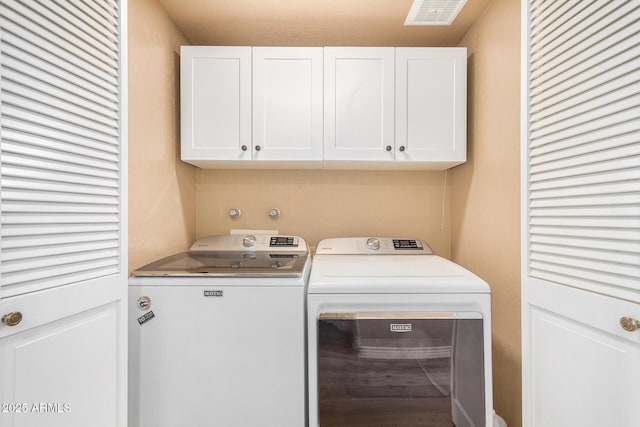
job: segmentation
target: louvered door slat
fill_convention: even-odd
[[[571,8],[569,17],[574,21],[566,20],[558,20],[554,29],[547,30],[545,35],[540,31],[536,31],[535,36],[535,44],[539,44],[542,38],[548,38],[547,50],[552,52],[557,51],[580,31],[597,22],[598,16],[595,12],[602,7],[602,4],[595,0],[566,3],[567,6]],[[546,60],[545,56],[540,55],[540,52],[531,52],[530,58],[531,66],[538,64]],[[550,31],[554,31],[555,37],[549,35]],[[558,32],[558,26],[562,29]]]
[[[81,184],[91,188],[98,188],[102,187],[118,189],[118,179],[110,179],[88,176],[81,176],[77,174],[71,173],[67,170],[53,171],[41,168],[27,168],[10,164],[4,164],[4,176],[14,178],[47,181],[69,184]]]
[[[88,120],[100,125],[104,125],[103,132],[112,135],[118,124],[117,117],[110,118],[102,114],[93,112],[87,108],[83,100],[75,98],[75,102],[72,97],[68,97],[63,93],[55,93],[55,90],[44,92],[36,91],[13,82],[7,78],[3,78],[0,90],[5,91],[5,97],[14,97],[14,104],[37,112],[42,103],[47,108],[52,108],[61,112],[60,116],[64,119],[70,115],[82,120],[79,124],[85,124]],[[18,102],[18,100],[24,100],[24,103]]]
[[[47,75],[46,82],[64,90],[78,95],[116,111],[118,110],[118,95],[109,84],[96,79],[92,79],[90,74],[70,64],[65,64],[53,58],[48,58],[46,53],[35,48],[36,54],[27,53],[22,49],[28,49],[29,45],[9,33],[3,40],[3,68],[12,69],[19,73],[39,79],[44,71]]]
[[[77,29],[77,35],[83,39],[92,46],[108,57],[111,57],[115,64],[118,59],[118,52],[117,39],[113,40],[107,39],[99,32],[73,13],[73,8],[67,3],[60,4],[57,2],[49,0],[43,1],[39,0],[42,5],[52,12],[66,21],[63,25],[68,28],[70,26]]]
[[[11,33],[23,40],[29,45],[39,47],[44,54],[49,53],[48,57],[56,60],[60,64],[64,64],[60,58],[67,58],[68,63],[74,66],[89,73],[92,79],[97,79],[110,86],[113,90],[117,90],[117,77],[107,71],[109,66],[97,61],[91,61],[85,53],[79,49],[65,43],[61,48],[56,42],[63,42],[59,40],[51,40],[46,28],[40,28],[38,32],[24,30],[24,27],[32,27],[31,23],[25,20],[21,15],[11,12],[0,6],[0,23],[6,31]],[[66,49],[74,51],[71,56]]]
[[[533,2],[529,13],[527,99],[527,199],[528,277],[626,298],[640,290],[640,3],[626,0]]]
[[[5,67],[1,76],[4,82],[9,82],[17,87],[30,91],[34,96],[46,93],[55,98],[67,100],[66,102],[76,106],[83,111],[84,117],[92,117],[107,124],[112,124],[118,120],[118,111],[114,108],[116,104],[108,105],[113,108],[111,109],[102,105],[101,99],[93,96],[86,91],[79,91],[75,90],[72,92],[67,89],[76,87],[66,84],[64,90],[48,82],[43,82],[33,78],[22,72],[18,72]]]
[[[541,31],[556,20],[552,18],[557,12],[557,10],[571,3],[571,0],[558,0],[551,2],[536,2],[531,5],[531,23],[532,27],[537,29],[538,33]]]
[[[533,40],[531,78],[537,79],[539,83],[556,76],[562,70],[566,69],[567,58],[573,58],[577,61],[582,61],[581,55],[586,55],[590,52],[601,52],[604,47],[617,43],[629,33],[625,26],[637,20],[638,10],[638,5],[624,0],[616,2],[620,8],[604,17],[597,15],[591,17],[587,15],[595,10],[588,9],[583,10],[577,16],[586,20],[576,27],[575,22],[563,20],[569,16],[563,16],[562,24],[548,34],[536,35]],[[606,30],[616,21],[616,28],[620,32]],[[585,2],[572,2],[577,6],[582,6]],[[552,41],[540,45],[541,40],[546,39]],[[595,37],[601,32],[607,36],[604,37]],[[603,7],[603,2],[600,2],[595,9]],[[538,51],[538,46],[544,47]]]
[[[71,110],[78,109],[78,107],[68,106],[65,101],[52,101],[45,95],[42,100],[34,101],[25,97],[13,93],[3,88],[3,96],[7,104],[18,108],[27,113],[45,117],[65,123],[73,123],[77,129],[76,133],[81,134],[84,132],[82,127],[94,133],[97,132],[104,135],[117,138],[118,134],[117,128],[111,127],[98,122],[94,122],[86,119],[76,112],[66,110]],[[20,113],[15,112],[7,108],[4,112],[15,115]],[[54,103],[58,105],[47,105]]]
[[[578,124],[572,127],[566,128],[554,133],[540,135],[536,138],[531,137],[531,146],[533,147],[561,141],[578,135],[579,136],[602,130],[606,132],[611,126],[620,125],[629,125],[628,131],[633,132],[638,129],[637,117],[640,117],[640,106],[636,106],[632,108],[625,108],[615,105],[610,108],[611,113],[605,113],[590,121]]]
[[[23,120],[31,125],[49,127],[56,131],[67,132],[77,136],[89,138],[115,145],[117,145],[117,137],[114,135],[103,134],[102,129],[93,130],[90,126],[78,126],[73,122],[62,119],[70,117],[58,111],[50,111],[51,115],[45,114],[40,114],[36,111],[30,111],[18,105],[3,104],[1,112],[3,123],[5,120],[5,116],[11,119]],[[22,106],[27,102],[21,102]],[[59,117],[53,117],[54,115]],[[86,124],[86,121],[82,123]]]
[[[113,250],[117,249],[117,242],[108,240],[102,241],[92,240],[78,245],[76,241],[74,244],[58,244],[45,246],[41,246],[37,248],[28,248],[21,251],[17,250],[12,251],[5,259],[7,261],[19,260],[48,258],[54,256],[77,254],[107,250]]]
[[[122,202],[120,78],[120,53],[117,2],[95,1],[36,0],[32,1],[7,0],[0,3],[0,254],[1,297],[10,297],[48,288],[120,274],[120,267]]]
[[[7,15],[8,19],[23,27],[27,27],[25,19],[30,22],[31,33],[41,38],[44,32],[52,44],[68,52],[77,59],[85,62],[107,74],[116,75],[117,65],[117,51],[94,43],[83,33],[82,29],[70,22],[66,22],[37,0],[26,3],[15,0],[4,0],[6,7],[11,11]],[[48,5],[56,7],[53,3]],[[38,32],[38,28],[43,29]]]
[[[637,242],[612,239],[598,239],[598,240],[581,237],[546,235],[540,234],[531,239],[532,247],[536,244],[545,245],[553,245],[559,248],[584,248],[597,250],[601,253],[600,258],[608,258],[613,255],[616,261],[621,253],[628,260],[633,261],[633,256],[628,254],[636,253],[640,251],[640,246]]]
[[[52,2],[58,5],[66,10],[82,22],[97,34],[98,41],[103,43],[109,47],[113,47],[114,51],[119,51],[118,44],[118,36],[115,25],[109,29],[97,22],[95,13],[92,18],[92,12],[81,8],[79,3],[74,2],[69,2],[66,0],[52,0]],[[113,7],[116,8],[115,4]]]
[[[4,256],[15,259],[15,253],[23,254],[27,252],[36,251],[53,246],[53,247],[63,245],[67,246],[80,247],[87,243],[108,241],[117,243],[118,239],[117,231],[105,231],[97,232],[93,231],[86,233],[78,232],[70,234],[45,234],[26,236],[21,236],[17,240],[10,237],[6,238],[1,241],[1,247],[3,250],[10,249]]]
[[[635,135],[630,133],[597,143],[591,143],[569,148],[561,155],[555,152],[540,155],[541,157],[545,156],[547,158],[531,164],[530,172],[533,179],[539,179],[540,174],[554,170],[586,164],[615,159],[617,155],[622,156],[632,156],[640,154],[640,150],[633,144]]]
[[[58,279],[64,283],[68,283],[69,279],[77,279],[73,276],[78,275],[85,280],[89,278],[86,274],[86,270],[100,270],[112,267],[108,270],[113,274],[117,271],[117,258],[111,257],[109,258],[97,257],[94,259],[83,259],[76,262],[71,261],[64,264],[56,264],[44,266],[43,268],[28,268],[13,272],[2,272],[3,280],[6,287],[24,285],[29,283],[45,281],[56,283],[55,280]]]
[[[640,81],[640,72],[634,64],[631,62],[622,67],[618,67],[608,71],[594,80],[590,80],[583,84],[565,90],[554,96],[548,97],[544,99],[540,96],[535,99],[535,107],[530,110],[532,125],[537,125],[537,122],[559,112],[562,112],[588,101],[602,96],[613,91],[629,89],[631,91],[637,91],[637,86]],[[544,117],[539,111],[544,111]]]
[[[583,0],[579,2],[568,1],[563,4],[558,4],[558,7],[553,10],[553,14],[545,14],[533,19],[532,24],[537,28],[532,39],[533,44],[537,44],[542,40],[546,38],[555,41],[557,39],[551,35],[558,32],[563,33],[568,40],[572,34],[567,34],[568,28],[566,29],[568,20],[574,20],[581,15],[588,14],[590,10],[594,5],[594,0]],[[536,55],[532,52],[531,59],[531,70],[535,67],[536,61],[540,61],[541,57]],[[554,42],[546,43],[550,51],[555,50]]]
[[[117,16],[114,11],[104,7],[98,2],[94,0],[78,0],[91,9],[95,12],[97,16],[95,17],[95,21],[103,25],[110,24],[113,28],[117,27],[118,23],[116,16]],[[111,9],[115,9],[115,6],[111,5]]]
[[[582,104],[573,107],[558,114],[550,116],[550,120],[542,120],[534,127],[530,131],[531,138],[538,140],[545,136],[554,134],[570,128],[592,123],[595,120],[628,110],[632,112],[638,112],[636,97],[639,92],[634,86],[630,89],[623,89],[609,93],[603,97],[588,101]]]
[[[531,117],[535,122],[531,128],[531,132],[542,133],[550,133],[563,128],[586,122],[601,114],[600,109],[606,108],[610,111],[617,109],[632,108],[635,104],[633,98],[640,94],[640,79],[636,78],[619,87],[620,81],[615,82],[617,88],[606,91],[604,88],[602,94],[586,94],[573,105],[568,105],[554,106],[547,108],[545,117]]]
[[[627,241],[632,242],[637,242],[640,238],[640,230],[610,229],[568,227],[530,226],[529,230],[532,236],[531,239],[538,235],[562,236],[567,237],[581,237],[593,239],[596,241],[599,239]]]
[[[607,56],[603,62],[589,65],[582,63],[578,63],[572,68],[563,67],[553,76],[548,76],[543,80],[538,81],[536,85],[531,88],[531,96],[535,97],[543,92],[548,91],[553,94],[561,91],[563,87],[569,87],[589,80],[599,75],[604,72],[620,66],[638,57],[637,49],[639,44],[634,38],[629,36],[628,32],[633,30],[627,30],[624,35],[628,37],[618,42],[612,41],[611,45],[604,46],[600,46],[601,52],[589,52],[583,53],[582,59],[587,61],[595,55],[601,54]]]
[[[607,149],[634,142],[638,139],[634,137],[639,128],[638,124],[633,121],[627,121],[591,131],[587,134],[571,135],[563,139],[544,145],[530,146],[530,161],[532,165],[538,165],[554,159],[568,157],[576,154]]]
[[[9,141],[40,147],[51,150],[52,149],[88,157],[110,161],[117,157],[118,150],[116,145],[108,144],[102,142],[79,136],[73,136],[68,133],[53,131],[49,128],[30,126],[30,133],[23,133],[24,124],[16,120],[7,119],[2,122],[6,129],[5,138]]]
[[[108,156],[103,156],[106,158],[100,158],[99,155],[104,153],[98,152],[95,157],[84,156],[74,153],[70,150],[57,150],[51,147],[43,148],[35,146],[16,144],[7,139],[4,145],[3,156],[7,153],[13,153],[21,155],[25,158],[35,157],[54,160],[60,162],[68,163],[72,167],[75,165],[89,167],[93,169],[102,169],[108,171],[114,171],[118,170],[118,166],[109,161]]]

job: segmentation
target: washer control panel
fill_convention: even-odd
[[[298,238],[290,236],[271,236],[269,246],[272,247],[298,247]]]
[[[190,249],[190,252],[195,253],[230,252],[260,252],[271,253],[275,252],[298,253],[307,253],[308,249],[305,241],[302,237],[295,236],[249,234],[245,235],[234,235],[212,236],[204,237],[195,242]]]
[[[338,238],[322,240],[318,245],[316,253],[318,255],[326,254],[329,255],[360,255],[364,254],[377,255],[432,255],[433,252],[427,243],[421,240],[416,239],[396,238],[366,237],[361,238]]]
[[[420,240],[404,239],[392,239],[393,243],[394,249],[399,250],[423,250],[423,245]]]

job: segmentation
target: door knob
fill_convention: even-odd
[[[402,153],[403,152],[405,151],[405,146],[400,146],[399,149]]]
[[[7,314],[3,315],[1,320],[4,325],[12,327],[17,325],[21,322],[23,317],[21,312],[12,312]]]
[[[242,151],[247,151],[248,147],[246,145],[242,145],[241,147]]]
[[[260,151],[261,150],[261,146],[260,145],[256,145],[255,148],[256,151]]]
[[[623,329],[628,332],[632,332],[637,331],[640,327],[640,321],[629,317],[622,317],[620,320],[620,324]]]
[[[387,145],[386,147],[386,151],[391,151],[392,149],[391,145]]]

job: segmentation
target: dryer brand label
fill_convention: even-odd
[[[141,325],[142,325],[148,321],[155,317],[155,315],[152,310],[144,314],[144,315],[137,318],[138,323]]]
[[[412,325],[411,323],[401,324],[392,324],[394,323],[390,324],[390,331],[393,332],[411,332],[412,330]]]
[[[223,290],[204,290],[204,296],[207,297],[223,297]]]

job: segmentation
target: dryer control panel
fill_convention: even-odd
[[[367,237],[359,238],[339,238],[322,240],[318,245],[316,255],[361,255],[365,254],[378,255],[433,255],[433,252],[427,243],[419,239],[397,238]]]

